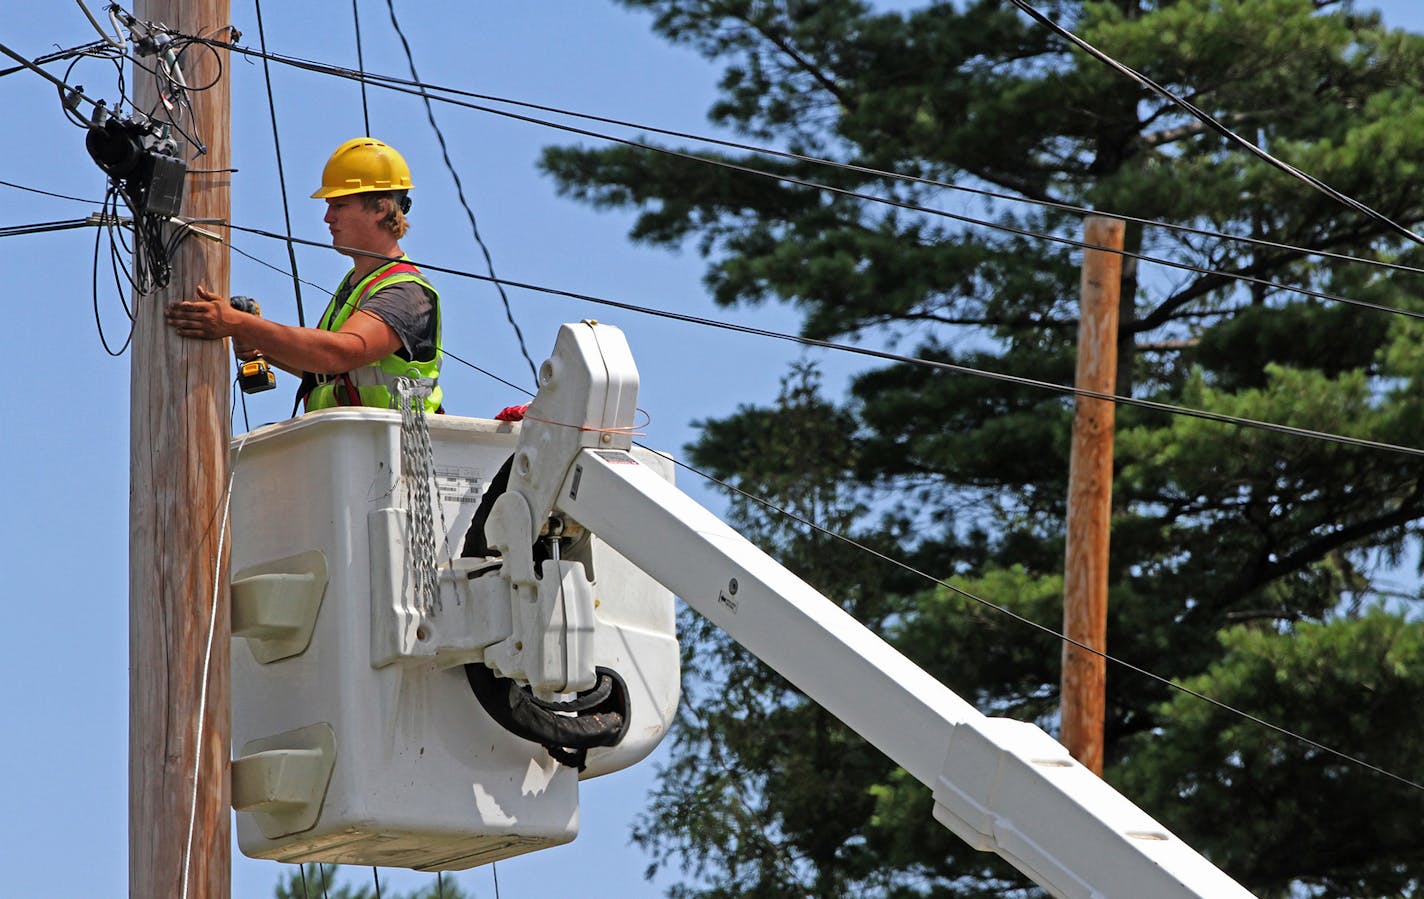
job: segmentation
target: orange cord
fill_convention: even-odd
[[[636,425],[608,428],[597,428],[584,425],[576,425],[532,416],[526,413],[522,420],[530,420],[561,427],[573,428],[582,432],[607,433],[627,434],[636,437],[646,436],[646,432],[637,429],[647,427],[651,422],[651,414],[640,407],[636,411],[642,413],[645,417],[645,421],[640,425]]]

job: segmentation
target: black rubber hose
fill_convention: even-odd
[[[578,694],[576,699],[563,703],[550,703],[537,700],[529,689],[510,679],[500,677],[482,663],[465,665],[466,676],[476,697],[488,715],[509,732],[545,747],[557,761],[582,770],[587,749],[617,745],[626,733],[628,725],[628,690],[623,680],[614,670],[599,666],[596,670],[597,679],[594,687]]]

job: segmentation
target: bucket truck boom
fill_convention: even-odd
[[[639,377],[621,331],[590,321],[561,327],[553,355],[540,369],[540,390],[525,417],[507,491],[495,502],[485,533],[504,554],[503,575],[514,581],[514,605],[540,603],[538,589],[518,589],[536,580],[530,546],[552,516],[582,525],[722,629],[932,790],[937,820],[977,849],[995,851],[1055,896],[1088,899],[1233,899],[1251,894],[1122,795],[1070,757],[1062,746],[1034,724],[985,716],[630,454]],[[568,653],[561,668],[542,657],[537,665],[508,653],[487,653],[485,664],[529,677],[535,692],[557,692],[560,683],[589,681],[593,672],[577,672],[578,654]],[[514,610],[515,633],[507,645],[547,655],[559,642],[534,631],[561,616],[532,608]],[[558,679],[542,685],[526,672],[557,668]]]

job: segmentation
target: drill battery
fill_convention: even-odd
[[[251,394],[276,388],[275,374],[259,351],[256,355],[246,360],[239,360],[238,373],[238,386],[244,394]],[[230,305],[240,311],[261,316],[260,306],[253,298],[244,296],[231,296]]]

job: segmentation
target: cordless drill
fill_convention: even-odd
[[[259,350],[254,356],[246,360],[238,359],[238,384],[243,393],[252,394],[276,388],[276,377]],[[230,305],[237,310],[261,317],[260,305],[252,297],[241,296],[231,296]]]

